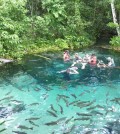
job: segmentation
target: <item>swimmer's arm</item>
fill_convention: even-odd
[[[55,73],[63,73],[67,71],[65,70],[61,70],[63,71],[58,71]]]
[[[69,74],[79,74],[79,72],[75,70],[71,71],[70,70]]]

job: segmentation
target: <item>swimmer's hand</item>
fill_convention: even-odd
[[[55,72],[58,73],[62,73],[59,71]]]

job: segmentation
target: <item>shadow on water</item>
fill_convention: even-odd
[[[0,132],[3,131],[7,133],[30,134],[71,134],[120,134],[120,112],[119,110],[120,100],[119,96],[120,94],[119,90],[120,86],[120,53],[112,53],[104,50],[100,48],[96,48],[92,47],[84,50],[85,51],[77,51],[82,58],[86,53],[95,53],[97,57],[107,63],[106,58],[110,56],[114,58],[115,63],[118,68],[103,68],[92,67],[87,64],[86,69],[82,70],[80,65],[78,64],[78,68],[79,74],[75,75],[70,75],[66,73],[58,74],[57,72],[68,68],[73,62],[64,63],[62,59],[62,53],[43,53],[42,58],[40,58],[39,54],[35,55],[27,55],[24,59],[22,64],[13,63],[4,65],[0,67],[1,71],[0,82],[0,89],[1,93],[0,102]],[[76,52],[71,52],[72,56]]]

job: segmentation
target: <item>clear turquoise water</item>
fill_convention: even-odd
[[[74,75],[66,76],[62,74],[58,74],[55,72],[65,69],[71,65],[71,63],[64,63],[62,59],[62,53],[56,53],[54,54],[48,53],[43,55],[48,57],[52,60],[45,60],[41,59],[37,56],[26,56],[22,64],[12,63],[14,64],[8,64],[1,66],[0,87],[1,94],[0,97],[0,130],[7,129],[1,133],[6,134],[11,134],[15,131],[24,132],[28,134],[69,134],[111,134],[109,133],[120,134],[120,125],[119,121],[120,115],[120,68],[108,69],[100,69],[87,66],[85,70],[79,69],[79,75]],[[87,53],[94,53],[101,59],[105,60],[104,56],[105,57],[112,56],[115,60],[116,66],[120,66],[120,55],[99,49],[88,49],[83,52],[79,51],[79,55],[83,56]],[[31,120],[32,124],[28,119],[34,117],[40,118],[36,120]],[[54,122],[56,121],[55,125],[47,125],[46,123]],[[23,128],[21,129],[19,125],[22,125],[29,128]],[[49,113],[49,111],[55,113],[56,117]],[[51,109],[51,103],[55,110]],[[75,54],[71,51],[71,55]],[[63,111],[61,112],[60,105]]]

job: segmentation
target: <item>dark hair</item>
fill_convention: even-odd
[[[90,55],[93,56],[95,56],[95,54]]]

